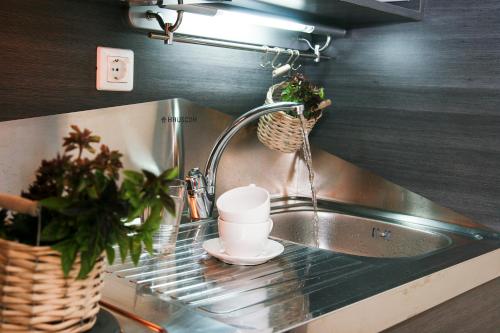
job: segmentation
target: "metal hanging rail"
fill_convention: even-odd
[[[167,41],[172,37],[174,42],[202,45],[232,49],[250,51],[273,54],[299,54],[300,59],[301,58],[313,59],[318,62],[321,60],[328,60],[332,57],[319,54],[309,53],[301,53],[300,50],[288,49],[263,45],[251,44],[236,42],[231,42],[222,40],[176,34],[171,37],[164,34],[150,33],[147,35],[152,39]],[[324,49],[330,44],[331,39],[329,35],[325,44]]]
[[[175,33],[182,23],[184,11],[193,12],[199,12],[200,8],[183,4],[183,0],[178,0],[179,5],[168,6],[170,10],[174,10],[178,13],[174,24],[166,22],[160,13],[152,10],[147,10],[145,14],[145,19],[156,21],[165,34],[151,32],[147,35],[152,39],[161,40],[167,44],[171,44],[175,42],[202,45],[232,49],[259,52],[269,54],[288,54],[292,57],[295,56],[295,60],[301,58],[312,59],[316,62],[320,62],[320,60],[329,60],[331,57],[320,54],[329,47],[332,41],[331,33],[324,33],[325,41],[323,45],[313,44],[306,39],[300,37],[299,40],[305,42],[312,53],[304,53],[297,49],[284,48],[271,46],[240,42],[231,42],[226,40]],[[341,35],[346,33],[341,31]]]

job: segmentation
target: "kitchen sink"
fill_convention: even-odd
[[[191,221],[187,215],[180,226],[175,251],[158,257],[143,253],[137,267],[130,259],[107,267],[101,304],[158,332],[255,333],[306,332],[343,331],[341,324],[349,323],[353,329],[381,330],[432,306],[431,302],[421,301],[430,294],[432,302],[454,295],[494,278],[500,243],[500,236],[465,217],[317,148],[312,149],[319,200],[319,244],[313,241],[312,208],[306,167],[298,154],[278,154],[264,147],[258,140],[254,126],[243,129],[227,148],[218,171],[217,187],[220,194],[235,187],[254,183],[264,187],[275,196],[272,201],[273,237],[285,247],[283,253],[265,263],[255,266],[229,265],[207,254],[202,242],[219,237],[216,211],[210,218]],[[185,100],[176,99],[123,107],[109,115],[110,119],[125,119],[123,132],[133,136],[132,146],[121,146],[126,151],[138,147],[130,168],[145,167],[143,157],[146,151],[161,168],[176,164],[185,170],[205,163],[213,143],[233,120],[227,115],[197,106]],[[161,119],[179,115],[198,120],[182,126],[174,122],[162,123]],[[365,317],[360,325],[359,313],[373,314]],[[462,269],[472,273],[462,279]],[[447,277],[451,285],[439,285]],[[386,326],[376,326],[378,320]],[[446,270],[438,276],[432,274]],[[482,268],[481,274],[473,274]]]
[[[335,316],[336,310],[498,248],[498,239],[480,230],[461,228],[437,221],[326,200],[319,201],[319,245],[313,241],[313,211],[310,198],[286,197],[273,199],[271,213],[274,224],[271,236],[284,245],[284,252],[276,258],[257,266],[228,265],[208,255],[202,248],[203,241],[218,237],[217,220],[213,218],[181,224],[175,252],[164,256],[151,256],[143,254],[137,267],[131,262],[119,263],[107,268],[107,286],[103,300],[105,307],[132,309],[134,313],[126,316],[140,318],[151,327],[157,327],[159,332],[191,332],[195,331],[236,333],[241,332],[303,332],[312,320],[322,321],[329,316]]]
[[[447,236],[437,232],[432,232],[372,219],[354,216],[328,211],[318,211],[319,220],[318,224],[319,234],[319,240],[315,243],[314,236],[313,207],[295,208],[289,210],[284,210],[273,212],[272,217],[274,224],[271,236],[277,238],[309,246],[318,247],[322,249],[354,255],[372,257],[410,257],[422,255],[447,247],[451,244],[451,239]]]

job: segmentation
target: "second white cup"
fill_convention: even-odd
[[[266,222],[256,223],[234,223],[225,221],[219,217],[218,222],[219,234],[221,246],[226,253],[232,256],[239,257],[256,257],[264,253],[268,244],[268,238],[273,226],[273,221],[269,218]]]
[[[269,219],[270,213],[270,193],[265,189],[250,183],[250,185],[232,189],[222,194],[218,199],[216,203],[219,215],[225,222],[242,223],[260,223],[265,222]]]

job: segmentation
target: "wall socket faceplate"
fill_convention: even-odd
[[[133,88],[134,64],[134,52],[130,50],[102,47],[98,46],[97,49],[96,85],[97,90],[118,91],[131,91]]]

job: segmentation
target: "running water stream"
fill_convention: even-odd
[[[308,169],[309,175],[309,180],[311,191],[311,195],[314,212],[312,223],[313,223],[313,237],[316,247],[319,247],[319,219],[317,207],[317,194],[316,189],[314,183],[314,172],[312,162],[312,158],[310,146],[308,138],[308,134],[306,126],[306,121],[303,114],[299,114],[303,139],[303,145],[302,147],[304,159],[306,163]]]

